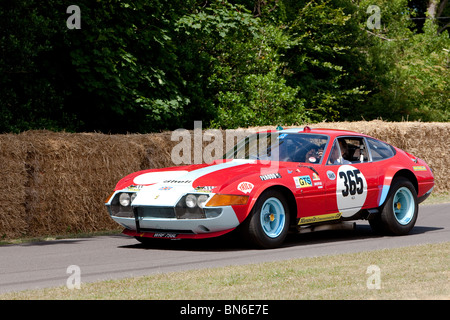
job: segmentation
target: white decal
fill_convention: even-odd
[[[335,180],[336,178],[336,174],[335,176],[334,172],[329,170],[328,172],[327,170],[327,177],[331,180]]]
[[[367,182],[362,172],[358,169],[350,165],[341,165],[337,173],[337,181],[336,190],[337,204],[339,211],[343,213],[343,217],[349,217],[359,211],[364,204],[367,196]]]
[[[243,192],[244,193],[250,193],[254,187],[254,185],[252,183],[248,182],[241,182],[237,187],[238,190]]]
[[[175,179],[188,173],[188,172],[183,170],[181,171],[157,171],[153,172],[145,173],[134,178],[133,182],[135,183],[133,184],[143,185],[147,185],[156,183],[161,182],[165,180],[171,179]]]

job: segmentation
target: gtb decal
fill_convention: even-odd
[[[362,172],[358,169],[350,165],[343,165],[338,169],[336,181],[337,185],[336,192],[337,206],[343,217],[349,217],[359,211],[364,204],[367,196],[367,182]]]

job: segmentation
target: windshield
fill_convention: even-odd
[[[323,152],[329,139],[328,136],[324,135],[297,133],[268,132],[266,133],[260,133],[249,136],[242,140],[224,155],[224,159],[252,159],[259,160],[282,161],[296,162],[313,163],[319,164],[322,160]]]

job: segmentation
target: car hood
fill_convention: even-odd
[[[272,168],[273,163],[264,163],[254,160],[234,159],[236,160],[219,160],[210,164],[194,165],[142,171],[130,175],[121,180],[116,186],[116,190],[131,191],[138,191],[137,196],[133,202],[133,206],[155,205],[156,206],[174,206],[184,194],[196,192],[217,193],[222,192],[229,193],[248,194],[252,190],[246,189],[238,190],[236,184],[246,180],[253,176],[278,172],[279,167]]]

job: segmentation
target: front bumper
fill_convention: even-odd
[[[189,218],[188,214],[183,215],[175,214],[175,207],[133,207],[133,214],[126,216],[123,213],[115,214],[109,205],[108,208],[112,219],[124,227],[129,231],[133,231],[138,235],[145,233],[148,235],[153,234],[176,234],[178,238],[199,238],[195,235],[201,235],[210,234],[211,237],[215,233],[225,233],[237,227],[239,222],[234,211],[231,206],[221,207],[214,208],[214,214],[207,214],[202,218]]]

